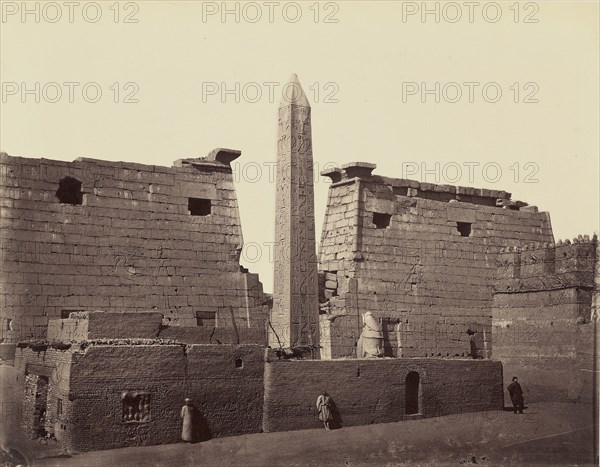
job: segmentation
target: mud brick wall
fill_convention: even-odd
[[[94,345],[74,355],[70,389],[73,401],[71,448],[77,451],[95,450],[129,446],[173,443],[180,441],[181,427],[180,411],[186,397],[191,397],[200,414],[199,431],[203,437],[214,437],[256,432],[261,428],[263,400],[263,348],[258,346],[148,345]],[[145,422],[123,421],[122,397],[124,391],[147,393],[150,398],[150,420]],[[243,363],[241,367],[235,366],[238,359]]]
[[[503,362],[506,389],[513,376],[518,376],[525,393],[525,402],[553,401],[592,402],[594,391],[594,343],[595,324],[591,312],[593,296],[598,293],[594,283],[598,280],[595,276],[597,239],[575,239],[573,244],[560,242],[556,245],[536,245],[521,249],[512,248],[500,254],[498,272],[497,291],[494,297],[493,320],[493,358]]]
[[[197,313],[214,313],[220,327],[231,326],[232,318],[250,322],[256,313],[262,314],[263,289],[256,275],[240,271],[239,256],[243,242],[235,191],[230,166],[213,160],[195,159],[195,165],[178,163],[173,168],[81,158],[73,162],[13,157],[2,153],[0,163],[1,249],[0,262],[2,323],[0,339],[7,341],[44,336],[48,318],[62,318],[67,312],[100,309],[107,311],[132,311],[155,310],[165,313],[165,324],[194,326]],[[63,177],[71,177],[81,182],[82,205],[61,203],[56,193]],[[188,204],[190,197],[210,200],[210,215],[191,215]]]
[[[330,301],[329,317],[331,334],[330,354],[332,358],[355,355],[355,346],[362,322],[360,316],[368,311],[389,325],[388,355],[411,357],[465,357],[473,354],[478,357],[489,358],[492,346],[491,323],[496,258],[501,247],[537,241],[550,243],[553,239],[549,215],[523,203],[510,200],[510,194],[500,191],[439,185],[353,173],[353,166],[338,174],[340,179],[331,185],[323,229],[320,253],[320,273],[326,275],[323,297]],[[470,224],[469,236],[462,236],[458,228]]]
[[[204,415],[210,434],[215,437],[261,432],[264,395],[264,347],[255,345],[239,346],[220,346],[192,345],[188,351],[188,365],[186,377],[188,382],[187,394],[195,401],[197,406]]]
[[[498,362],[487,360],[445,360],[433,359],[387,359],[361,360],[355,359],[328,361],[321,360],[271,361],[265,364],[265,397],[263,431],[268,432],[322,427],[316,408],[316,400],[321,391],[327,391],[335,403],[337,410],[336,420],[343,426],[360,425],[398,421],[413,417],[432,417],[455,413],[489,410],[501,410],[503,406],[502,383],[502,365]],[[405,379],[410,371],[418,371],[422,388],[420,415],[405,415]]]

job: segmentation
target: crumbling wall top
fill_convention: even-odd
[[[594,288],[594,272],[595,264],[598,259],[596,255],[598,236],[579,235],[571,241],[567,240],[554,243],[534,243],[526,245],[502,248],[497,258],[496,282],[495,287],[497,293],[510,293],[541,290],[549,290],[574,287],[581,288]]]
[[[329,177],[332,182],[332,187],[342,184],[351,183],[357,179],[391,187],[398,194],[420,198],[441,200],[451,202],[459,201],[498,207],[503,209],[520,210],[534,212],[538,212],[537,206],[530,206],[525,202],[511,199],[512,194],[503,190],[497,190],[422,182],[414,180],[376,175],[371,174],[377,165],[366,162],[353,162],[345,164],[340,167],[328,168],[321,171],[321,175]]]

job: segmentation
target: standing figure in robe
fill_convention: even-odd
[[[188,442],[192,442],[193,423],[194,413],[194,408],[189,398],[185,398],[185,404],[181,410],[181,417],[183,420],[182,432],[181,437],[183,441]]]
[[[331,398],[326,391],[323,391],[321,395],[318,396],[316,405],[319,413],[319,418],[324,424],[325,430],[330,430],[330,421],[333,419],[331,405],[332,407],[332,402]]]

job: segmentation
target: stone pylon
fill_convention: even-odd
[[[283,89],[278,118],[275,243],[274,256],[274,292],[269,343],[274,348],[319,345],[319,311],[314,209],[312,143],[311,136],[311,107],[297,77],[294,73]]]

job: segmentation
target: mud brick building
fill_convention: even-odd
[[[355,355],[355,344],[362,327],[361,314],[370,311],[383,322],[386,339],[386,355],[400,357],[490,357],[492,348],[492,311],[496,262],[500,248],[536,242],[553,242],[553,237],[549,214],[523,202],[510,200],[512,194],[501,191],[425,183],[373,175],[374,164],[358,162],[323,172],[331,179],[319,257],[323,301],[327,301],[326,314],[321,314],[321,332],[323,353],[333,358]]]
[[[502,368],[499,362],[487,360],[399,359],[326,361],[322,360],[281,360],[274,350],[257,344],[241,345],[187,344],[179,340],[163,339],[159,330],[161,314],[147,312],[145,318],[156,326],[147,325],[135,338],[120,339],[121,331],[109,323],[121,314],[122,323],[138,320],[140,313],[90,312],[51,322],[49,341],[21,343],[15,352],[15,386],[24,388],[19,430],[32,438],[50,431],[70,452],[178,442],[181,432],[180,409],[185,397],[191,397],[200,415],[195,431],[200,440],[237,434],[315,428],[322,426],[314,413],[314,401],[324,385],[335,395],[336,423],[346,426],[380,423],[474,411],[502,409]]]
[[[274,350],[257,344],[187,344],[180,339],[163,339],[160,313],[85,312],[72,314],[71,318],[50,321],[48,341],[21,342],[15,351],[13,387],[23,389],[22,409],[16,422],[24,435],[33,438],[50,432],[71,452],[129,446],[178,442],[181,430],[179,415],[183,399],[190,396],[200,414],[196,431],[199,439],[265,431],[277,431],[319,427],[320,423],[314,415],[314,400],[325,384],[330,392],[336,395],[336,422],[345,426],[378,423],[482,410],[500,410],[502,406],[502,368],[499,362],[487,360],[400,359],[324,361],[279,359]],[[116,321],[130,326],[143,316],[148,325],[138,328],[136,337],[122,338],[123,329],[112,324]]]
[[[185,397],[191,397],[202,415],[197,430],[203,438],[260,431],[262,417],[264,345],[187,345],[172,339],[157,338],[161,324],[161,313],[144,313],[144,318],[151,324],[139,329],[135,338],[120,339],[123,330],[111,325],[121,315],[121,323],[131,325],[140,319],[140,313],[90,312],[52,323],[50,340],[16,348],[16,386],[24,386],[25,394],[21,416],[21,430],[35,439],[37,432],[50,432],[65,446],[75,452],[124,446],[158,444],[178,442],[180,435],[180,410]]]
[[[73,162],[23,158],[1,155],[2,248],[0,262],[3,274],[0,301],[2,308],[2,340],[15,343],[19,339],[44,337],[49,318],[67,318],[71,312],[99,309],[107,311],[164,311],[164,325],[254,328],[264,332],[263,305],[267,299],[257,276],[240,267],[239,259],[243,240],[230,162],[240,155],[239,151],[216,149],[205,158],[176,161],[171,168],[166,167],[80,158]]]

